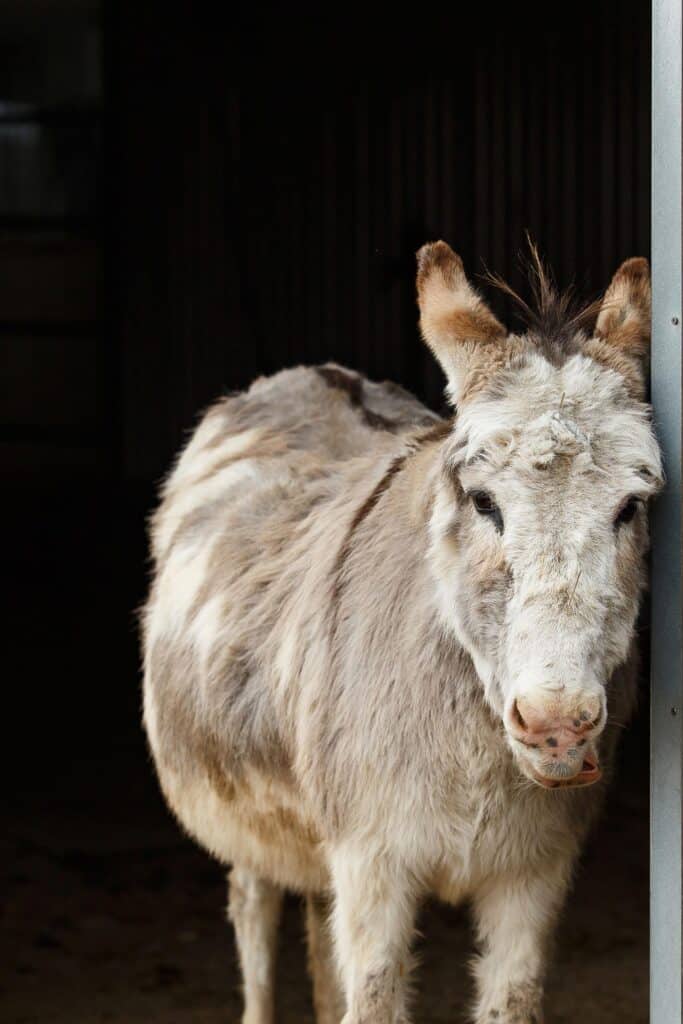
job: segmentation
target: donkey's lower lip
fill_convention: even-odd
[[[581,771],[574,776],[566,779],[551,778],[543,775],[535,770],[533,772],[533,779],[540,785],[547,789],[586,787],[599,781],[602,776],[602,772],[598,764],[590,758],[584,760]]]

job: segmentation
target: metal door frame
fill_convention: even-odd
[[[682,960],[683,893],[682,818],[683,749],[683,625],[681,544],[682,334],[683,306],[682,285],[681,132],[683,46],[681,0],[652,0],[652,269],[653,293],[652,399],[657,430],[663,448],[667,482],[653,512],[652,583],[651,728],[651,831],[650,1024],[681,1024],[683,1003]]]

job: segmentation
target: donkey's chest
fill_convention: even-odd
[[[488,775],[471,775],[459,792],[454,795],[449,808],[445,807],[439,863],[432,884],[435,893],[446,901],[456,903],[466,898],[492,877],[539,874],[550,861],[566,858],[577,846],[591,813],[590,801],[586,802],[585,813],[566,794],[546,792],[531,786],[517,776],[514,766],[498,765]]]

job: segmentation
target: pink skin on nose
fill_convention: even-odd
[[[595,754],[589,739],[601,725],[602,709],[599,698],[591,696],[575,706],[571,713],[567,714],[566,704],[561,710],[556,706],[553,714],[532,704],[529,699],[521,697],[514,701],[506,718],[506,725],[511,735],[525,746],[548,766],[553,764],[574,770],[565,778],[554,777],[551,771],[546,774],[535,769],[534,776],[541,784],[550,787],[561,785],[586,785],[598,780],[601,775]]]
[[[534,707],[527,699],[519,698],[513,707],[511,730],[515,736],[528,746],[535,747],[547,746],[561,757],[566,755],[567,751],[572,748],[585,745],[584,735],[594,729],[596,720],[600,718],[600,709],[593,707],[580,708],[575,714],[562,716],[552,716]]]

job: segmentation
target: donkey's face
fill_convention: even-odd
[[[630,260],[619,269],[606,295],[592,336],[588,337],[551,289],[538,262],[536,268],[540,314],[527,310],[531,323],[528,335],[509,336],[466,281],[460,260],[441,242],[420,251],[418,283],[422,332],[446,371],[457,414],[452,434],[443,446],[441,472],[431,520],[432,550],[442,612],[473,659],[491,705],[501,714],[511,748],[525,774],[543,786],[586,785],[600,778],[598,740],[607,720],[608,685],[614,670],[628,658],[645,575],[644,560],[648,540],[646,504],[662,482],[659,454],[644,400],[644,360],[649,336],[649,275],[645,260]]]

